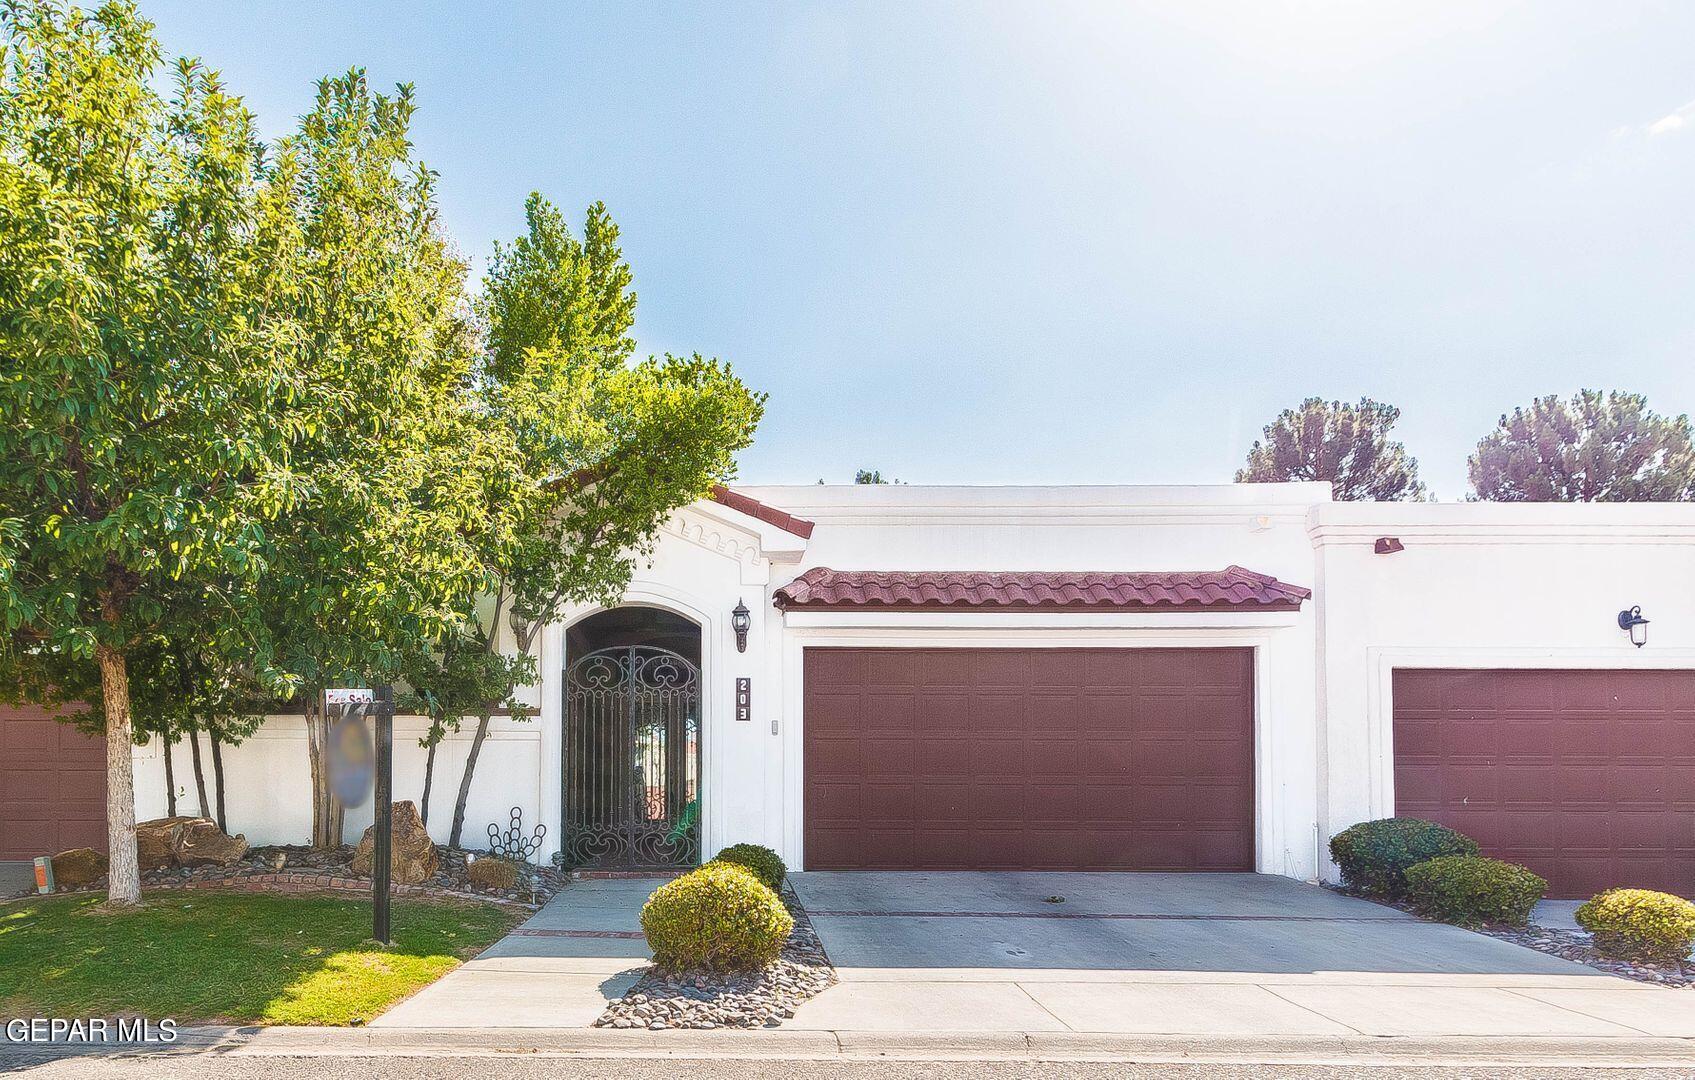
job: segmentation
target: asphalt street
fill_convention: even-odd
[[[324,1080],[337,1077],[370,1080],[429,1080],[473,1076],[480,1080],[570,1080],[611,1077],[633,1080],[763,1080],[919,1080],[967,1076],[975,1080],[1168,1080],[1338,1080],[1360,1076],[1371,1080],[1483,1080],[1487,1078],[1682,1080],[1695,1076],[1695,1065],[1685,1069],[1621,1069],[1461,1066],[1422,1067],[1341,1065],[1193,1064],[1051,1061],[834,1061],[722,1059],[704,1060],[511,1056],[477,1057],[383,1055],[379,1057],[180,1055],[151,1054],[131,1057],[73,1057],[31,1064],[21,1055],[8,1062],[0,1051],[0,1075],[46,1080]]]

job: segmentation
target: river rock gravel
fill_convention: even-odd
[[[777,961],[762,972],[743,974],[710,974],[668,973],[651,966],[624,997],[612,1003],[594,1026],[607,1028],[664,1030],[674,1028],[701,1029],[779,1027],[800,1005],[833,983],[836,975],[797,896],[785,885],[782,898],[794,918],[794,928]]]

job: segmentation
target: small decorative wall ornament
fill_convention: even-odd
[[[739,598],[738,603],[732,611],[731,620],[731,625],[736,637],[737,650],[740,654],[746,651],[748,634],[751,624],[751,616],[749,610]]]
[[[1641,614],[1642,608],[1638,605],[1620,611],[1618,615],[1618,626],[1629,634],[1632,644],[1639,648],[1645,646],[1647,634],[1646,628],[1650,621]]]
[[[531,834],[525,835],[522,825],[521,809],[515,806],[511,809],[509,826],[503,833],[496,822],[488,826],[490,842],[489,850],[491,855],[528,864],[542,845],[547,831],[545,825],[537,824]]]

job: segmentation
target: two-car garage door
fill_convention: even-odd
[[[1396,670],[1392,683],[1396,814],[1436,820],[1477,838],[1486,854],[1523,863],[1550,881],[1550,896],[1579,898],[1613,886],[1645,887],[1695,897],[1695,672],[1646,670],[1445,670]]]
[[[804,660],[804,844],[808,869],[1253,870],[1253,665],[1251,649],[808,648]]]

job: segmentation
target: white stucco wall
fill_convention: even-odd
[[[310,769],[303,715],[272,715],[248,741],[224,751],[227,824],[231,832],[244,833],[251,844],[303,844],[309,842],[311,820]],[[512,806],[521,807],[526,833],[539,821],[542,735],[537,722],[495,717],[483,747],[468,804],[463,842],[469,848],[487,847],[487,825],[497,821],[505,828]],[[440,842],[448,838],[457,791],[476,722],[474,717],[438,747],[430,803],[430,831]],[[395,799],[421,803],[426,752],[418,745],[429,724],[422,716],[395,717],[393,786]],[[156,743],[137,748],[135,779],[138,821],[166,815],[167,809],[163,749]],[[174,746],[173,764],[179,814],[199,813],[190,746],[183,740]],[[344,825],[346,842],[355,843],[372,821],[372,803],[368,798],[363,806],[347,810]],[[215,800],[209,744],[202,737],[201,754],[209,800]],[[557,821],[546,822],[550,834],[557,831]]]
[[[1320,672],[1320,803],[1327,837],[1355,822],[1393,814],[1392,673],[1396,667],[1695,668],[1695,507],[1675,504],[1566,505],[1560,504],[1333,504],[1314,506],[1308,525],[1317,558]],[[1618,611],[1639,604],[1650,621],[1648,645],[1638,650],[1617,626]],[[1373,543],[1380,536],[1397,536],[1406,550],[1376,556]]]
[[[1178,487],[740,487],[739,492],[817,524],[810,541],[713,502],[690,506],[669,520],[651,560],[639,567],[624,602],[669,608],[702,626],[703,845],[708,853],[738,840],[767,844],[802,868],[803,704],[801,653],[809,645],[1249,647],[1255,648],[1257,867],[1303,879],[1332,872],[1322,848],[1330,835],[1356,821],[1393,813],[1390,676],[1396,666],[1634,666],[1695,668],[1695,507],[1330,503],[1327,484]],[[770,602],[774,590],[815,565],[842,570],[1216,570],[1234,564],[1316,590],[1299,613],[778,612]],[[562,781],[561,721],[565,628],[598,608],[571,610],[539,637],[541,682],[524,696],[540,710],[533,721],[496,720],[471,793],[465,841],[475,847],[514,804],[549,829],[544,856],[558,850]],[[230,825],[256,843],[305,842],[310,822],[303,720],[274,716],[251,741],[226,753]],[[444,840],[470,734],[469,725],[438,754],[431,827]],[[401,717],[396,726],[396,798],[418,798],[422,782],[421,718]],[[137,749],[138,812],[145,818],[164,813],[162,763],[157,746]],[[1637,651],[1616,626],[1617,611],[1635,603],[1652,619],[1649,646]],[[740,600],[754,615],[747,651],[736,652],[728,614]],[[734,680],[752,679],[753,719],[734,720]],[[369,805],[347,815],[350,842],[370,822]],[[192,788],[187,748],[175,758],[179,788]],[[1376,537],[1401,538],[1403,553],[1374,555]]]

